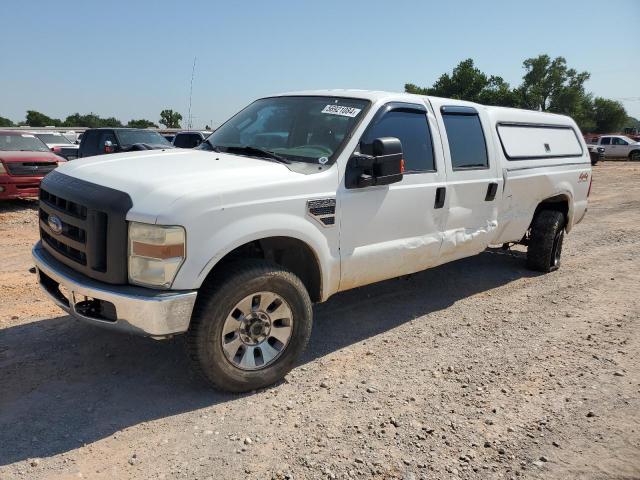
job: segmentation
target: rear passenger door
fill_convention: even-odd
[[[444,151],[447,184],[445,207],[447,214],[443,231],[444,236],[440,256],[441,263],[476,254],[484,250],[490,243],[497,232],[498,204],[502,196],[503,182],[494,152],[494,148],[489,122],[485,114],[470,106],[453,105],[445,99],[431,99],[440,130]]]

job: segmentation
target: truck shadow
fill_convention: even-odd
[[[31,458],[50,456],[66,452],[107,437],[130,426],[238,399],[242,396],[214,392],[190,375],[181,338],[161,342],[104,331],[72,320],[65,316],[38,321],[0,330],[0,466]],[[520,253],[502,254],[498,251],[488,251],[483,254],[416,274],[408,278],[392,280],[340,294],[315,309],[315,325],[309,347],[301,362],[305,363],[394,328],[417,317],[443,309],[460,299],[504,285],[519,278],[535,275],[525,269]]]
[[[12,200],[8,200],[0,202],[0,214],[16,212],[20,212],[24,210],[28,210],[37,211],[38,207],[38,203],[37,199],[16,199]]]

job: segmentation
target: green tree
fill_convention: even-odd
[[[620,102],[597,97],[594,102],[595,130],[600,133],[607,133],[619,131],[625,124],[628,117],[626,111]]]
[[[9,119],[5,117],[1,117],[0,115],[0,127],[10,127],[14,126],[14,123]]]
[[[148,120],[144,119],[132,119],[127,123],[127,127],[134,128],[158,128],[158,125]]]
[[[100,118],[100,126],[105,127],[122,127],[123,125],[119,120],[114,117],[110,117],[106,118]]]
[[[28,110],[26,117],[26,122],[28,126],[33,127],[59,126],[63,123],[58,119],[52,118],[40,112],[32,110]]]
[[[631,116],[627,116],[627,117],[624,123],[624,126],[627,127],[635,128],[640,130],[640,120],[637,119]]]
[[[562,57],[557,57],[552,60],[547,54],[527,59],[522,63],[525,70],[522,84],[517,90],[521,106],[532,110],[553,111],[560,113],[570,113],[566,110],[571,110],[568,105],[575,105],[581,103],[585,95],[584,84],[590,77],[589,72],[577,72],[574,68],[567,68],[566,59]]]
[[[451,74],[445,73],[441,75],[431,87],[422,88],[410,83],[405,85],[405,91],[409,93],[459,99],[492,105],[513,106],[517,105],[517,97],[512,91],[508,83],[501,77],[492,75],[488,76],[476,67],[472,59],[467,59],[460,62],[453,70]]]
[[[182,115],[181,114],[170,109],[166,109],[161,111],[160,116],[160,123],[167,128],[181,128],[180,123],[182,119]]]
[[[73,114],[68,116],[63,123],[63,126],[70,127],[84,127],[88,128],[109,127],[122,127],[122,123],[117,119],[113,117],[106,118],[102,118],[96,114],[92,113],[82,115],[78,113]]]

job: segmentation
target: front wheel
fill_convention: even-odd
[[[532,223],[527,254],[527,265],[530,269],[547,273],[558,269],[560,264],[564,235],[565,219],[563,213],[553,210],[542,210],[537,214]]]
[[[312,307],[308,292],[299,278],[287,270],[265,261],[246,261],[230,264],[224,273],[204,285],[199,294],[188,335],[188,348],[193,367],[216,388],[233,392],[245,392],[272,384],[280,380],[289,372],[304,349],[310,336],[312,324]]]
[[[631,152],[629,156],[630,160],[635,161],[640,161],[640,150],[636,150],[632,152]]]

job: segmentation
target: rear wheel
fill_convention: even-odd
[[[234,392],[249,391],[272,384],[283,378],[291,369],[307,344],[311,332],[312,320],[312,308],[309,296],[301,280],[292,273],[276,265],[263,261],[247,261],[230,264],[227,271],[201,289],[188,334],[188,348],[193,367],[216,388]]]
[[[531,269],[547,273],[558,269],[560,265],[564,235],[565,219],[563,213],[552,210],[542,210],[536,216],[531,226],[529,243],[527,255],[527,266]]]

